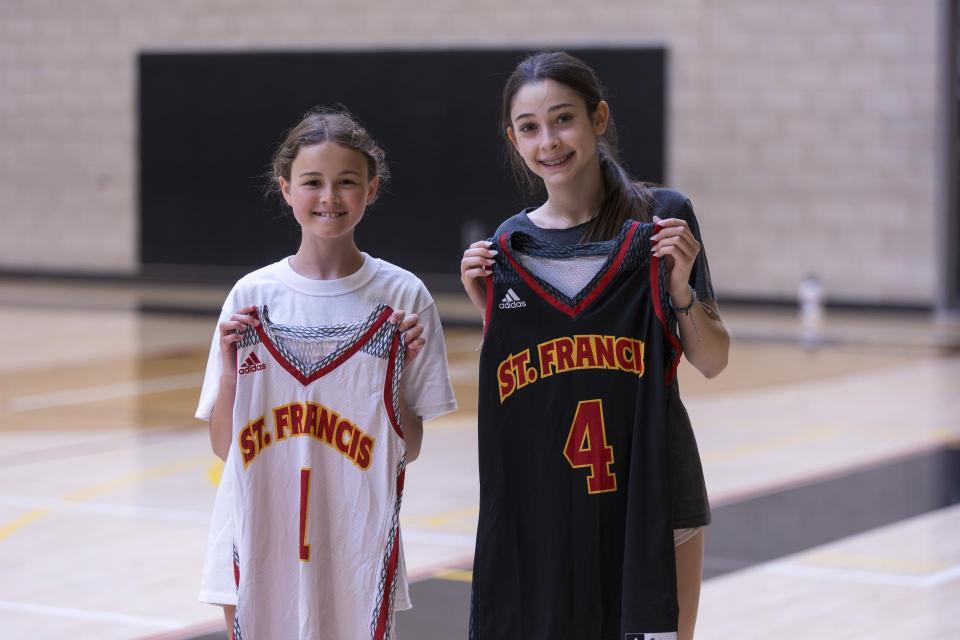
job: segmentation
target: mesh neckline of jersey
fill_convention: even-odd
[[[609,240],[575,244],[555,243],[541,240],[522,230],[514,231],[501,236],[501,245],[518,274],[534,289],[553,306],[573,317],[582,312],[606,287],[618,270],[627,249],[627,237],[632,227],[636,229],[635,233],[640,233],[642,224],[634,220],[627,220],[616,237]],[[586,285],[574,296],[568,296],[549,282],[539,277],[524,266],[516,254],[557,259],[606,255],[606,260]]]
[[[273,323],[269,318],[268,307],[264,305],[256,308],[252,315],[261,321],[255,330],[261,341],[279,363],[305,385],[309,384],[333,370],[352,356],[364,346],[391,315],[392,309],[382,301],[371,312],[366,319],[354,322],[310,327]],[[301,360],[277,338],[292,337],[308,340],[334,339],[348,337],[340,346],[316,363],[308,364]]]

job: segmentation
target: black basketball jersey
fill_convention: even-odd
[[[666,464],[666,408],[681,350],[668,311],[664,275],[649,246],[653,225],[628,220],[615,240],[574,245],[547,244],[519,231],[496,238],[497,261],[487,283],[487,311],[480,365],[479,428],[480,509],[474,567],[470,628],[471,640],[664,640],[676,638],[678,607]]]

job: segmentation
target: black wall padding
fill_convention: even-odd
[[[263,198],[263,175],[281,135],[314,105],[346,105],[387,150],[393,179],[378,202],[369,208],[357,234],[360,248],[420,274],[457,273],[463,247],[463,224],[473,220],[475,229],[491,234],[498,222],[543,197],[522,195],[506,165],[498,119],[502,85],[525,50],[459,50],[265,53],[141,53],[139,60],[140,253],[145,272],[207,273],[241,271],[266,264],[295,251],[299,239],[295,221],[282,209],[280,200]],[[592,65],[605,84],[618,128],[625,162],[637,178],[657,182],[664,181],[665,103],[665,52],[661,49],[571,50]]]

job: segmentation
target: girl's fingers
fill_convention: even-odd
[[[242,314],[236,314],[231,317],[231,321],[237,322],[251,326],[257,326],[260,324],[259,320],[254,318],[250,315]]]
[[[682,226],[686,227],[687,223],[684,219],[674,218],[661,219],[654,215],[653,221],[658,224],[663,228]]]
[[[685,252],[690,254],[694,257],[700,252],[700,244],[691,236],[679,235],[662,238],[653,244],[650,252],[655,253],[669,246],[682,246]]]
[[[462,279],[468,279],[483,278],[491,274],[491,272],[489,269],[482,267],[478,267],[474,268],[463,271],[461,275]]]
[[[249,324],[251,323],[246,323],[241,320],[230,320],[220,324],[221,332],[240,330],[244,330],[248,326],[253,326]]]
[[[483,249],[470,249],[464,252],[463,256],[463,260],[480,258],[478,259],[490,259],[496,256],[498,252],[494,250],[482,248]]]
[[[408,363],[414,359],[424,346],[425,342],[424,338],[418,338],[405,346],[405,358]]]
[[[424,327],[420,327],[420,316],[414,313],[410,313],[400,324],[400,331],[412,331],[418,327],[422,332]]]
[[[496,262],[492,259],[481,257],[472,257],[468,258],[461,259],[461,270],[479,266],[488,266],[492,265]]]
[[[662,247],[653,253],[654,256],[667,259],[670,267],[678,264],[682,267],[688,267],[692,265],[695,254],[693,255],[684,250],[684,248],[678,245],[668,245]]]
[[[407,346],[412,343],[416,340],[420,339],[423,332],[423,328],[420,324],[413,327],[404,331],[404,342]]]
[[[651,241],[657,241],[664,238],[679,236],[684,236],[693,239],[693,236],[685,221],[680,220],[678,225],[668,226],[670,227],[664,226],[655,234],[651,236]]]

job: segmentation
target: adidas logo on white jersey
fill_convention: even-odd
[[[247,374],[266,369],[266,365],[261,361],[259,359],[255,353],[251,353],[244,361],[238,371],[239,374]]]
[[[518,295],[514,292],[512,288],[509,288],[506,294],[501,301],[499,305],[499,309],[506,309],[526,307],[526,302],[520,299]]]

